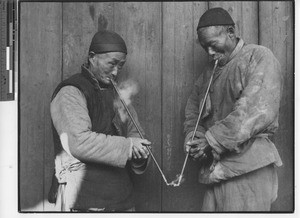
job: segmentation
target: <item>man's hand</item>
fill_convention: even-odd
[[[184,150],[187,154],[188,153],[191,147],[191,145],[187,143],[192,141],[192,138],[193,132],[191,132],[188,134],[187,135],[184,142]],[[201,139],[199,138],[204,138],[205,136],[202,132],[196,131],[195,135],[194,136],[194,140]]]
[[[136,138],[130,138],[132,142],[133,146],[132,149],[132,154],[134,159],[139,159],[144,158],[142,159],[147,159],[149,155],[149,152],[147,148],[145,147],[151,145],[151,142],[146,139]]]
[[[207,138],[202,138],[191,141],[190,140],[187,144],[187,148],[189,146],[190,148],[189,153],[191,157],[193,157],[194,160],[198,160],[203,162],[203,164],[209,164],[209,169],[211,173],[214,170],[215,166],[218,162],[220,159],[220,157],[218,153],[211,147],[206,139]]]
[[[200,137],[202,138],[198,138],[192,141],[188,141],[186,144],[186,149],[187,153],[189,150],[189,155],[195,159],[200,159],[198,160],[205,159],[206,159],[208,155],[211,151],[211,148],[207,141],[205,137]]]
[[[209,144],[204,134],[200,133],[201,132],[196,132],[194,139],[195,140],[191,140],[192,134],[193,133],[188,134],[185,140],[186,141],[185,146],[185,150],[187,154],[189,151],[189,155],[195,160],[202,162],[202,164],[210,166],[209,168],[211,172],[212,171],[213,171],[215,166],[218,162],[220,160],[220,156]]]

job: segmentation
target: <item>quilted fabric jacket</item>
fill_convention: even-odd
[[[200,170],[199,179],[200,183],[214,183],[247,173],[273,163],[279,166],[283,164],[274,143],[268,137],[273,135],[278,127],[278,119],[283,77],[281,70],[281,66],[271,51],[267,48],[259,45],[249,44],[245,44],[241,38],[238,43],[231,55],[227,64],[221,67],[217,67],[214,76],[213,80],[200,122],[197,128],[197,136],[206,138],[213,149],[221,155],[221,159],[217,164],[211,173],[206,169]],[[185,112],[186,118],[184,125],[184,129],[187,140],[194,130],[199,111],[199,103],[204,97],[212,71],[213,63],[210,63],[196,82],[193,88],[192,93],[188,100]]]

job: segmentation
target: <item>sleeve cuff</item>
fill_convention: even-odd
[[[196,131],[195,136],[195,137],[200,138],[205,137],[204,133],[200,132],[201,131]],[[187,141],[188,140],[192,137],[193,133],[193,131],[192,131],[188,133],[185,138],[185,144]]]
[[[133,159],[131,162],[131,167],[134,173],[138,175],[141,174],[143,174],[145,171],[149,163],[149,158],[145,159],[137,160]]]
[[[216,140],[213,136],[211,132],[208,130],[207,132],[206,130],[205,137],[207,140],[209,144],[219,155],[225,152],[226,150],[224,146],[223,146],[218,142]]]
[[[132,162],[132,166],[135,168],[140,168],[141,167],[146,163],[147,159],[143,159],[137,160],[138,159],[133,159]]]

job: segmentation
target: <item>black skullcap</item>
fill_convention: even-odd
[[[218,7],[219,8],[213,8],[208,10],[200,17],[199,22],[197,28],[197,32],[199,28],[211,26],[233,25],[235,25],[235,24],[230,15],[227,11],[222,8]]]
[[[127,54],[127,48],[125,42],[120,35],[112,31],[104,30],[100,30],[102,31],[97,32],[92,39],[89,49],[89,52],[93,52],[97,54],[111,52],[122,52],[126,54]]]

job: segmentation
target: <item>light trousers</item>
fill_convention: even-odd
[[[207,190],[205,194],[202,209],[202,211],[210,212],[215,211],[270,211],[272,203],[276,200],[277,196],[278,186],[278,179],[276,170],[274,165],[272,164],[267,166],[243,175],[218,183],[210,185]]]

